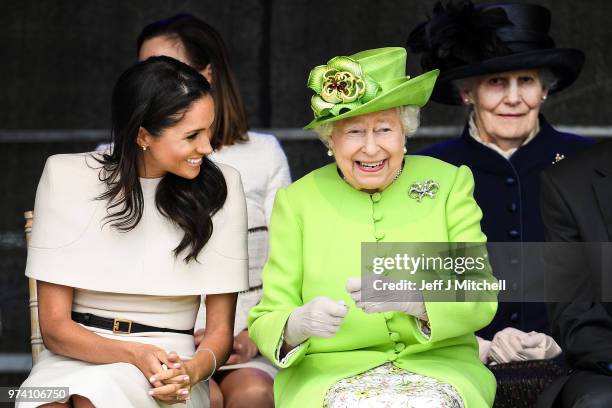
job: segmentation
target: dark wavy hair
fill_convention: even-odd
[[[138,163],[143,153],[136,141],[141,126],[154,137],[161,137],[164,131],[179,122],[195,101],[210,95],[210,86],[202,75],[189,66],[169,57],[152,57],[129,68],[120,77],[114,88],[112,96],[112,125],[111,134],[114,146],[111,151],[96,160],[103,165],[99,177],[106,184],[107,190],[97,198],[108,201],[106,222],[123,233],[134,229],[142,218],[144,203],[138,172]],[[197,260],[197,256],[212,235],[213,229],[212,217],[223,205],[227,196],[227,188],[223,174],[210,160],[204,156],[199,174],[193,179],[186,179],[171,173],[164,175],[156,190],[155,201],[158,211],[184,231],[184,236],[174,251],[175,257],[187,249],[184,261]]]
[[[209,63],[212,67],[212,88],[215,99],[215,120],[211,145],[215,150],[223,146],[248,141],[248,122],[245,106],[239,90],[238,83],[231,68],[228,50],[218,31],[205,22],[189,14],[179,14],[169,18],[154,22],[144,27],[137,39],[137,52],[139,52],[143,43],[147,40],[155,37],[164,36],[179,41],[184,47],[189,65],[201,72]]]

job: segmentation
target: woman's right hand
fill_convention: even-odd
[[[306,304],[294,310],[289,317],[285,328],[284,339],[285,343],[293,347],[299,345],[311,336],[326,337],[333,337],[339,329],[342,322],[347,313],[348,309],[343,301],[336,301],[324,296],[320,296],[312,300]]]
[[[139,343],[134,343],[134,347],[132,349],[132,359],[131,363],[139,369],[149,381],[154,374],[157,374],[164,370],[162,366],[163,363],[168,368],[175,368],[180,367],[180,363],[177,362],[170,359],[168,353],[164,350],[158,347],[152,345]],[[153,383],[153,386],[158,387],[164,385],[160,382]]]
[[[156,399],[167,404],[183,403],[191,398],[190,391],[191,393],[192,379],[196,376],[189,370],[187,362],[183,362],[175,352],[169,352],[168,357],[172,368],[165,369],[151,377],[149,380],[154,387],[149,393]]]

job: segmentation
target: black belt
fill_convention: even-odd
[[[109,330],[117,334],[125,334],[145,332],[169,332],[183,334],[193,335],[193,329],[187,330],[181,330],[166,328],[155,327],[132,322],[131,320],[121,319],[106,318],[87,313],[73,312],[71,316],[73,321],[88,326]]]
[[[248,233],[251,233],[264,231],[268,231],[268,227],[266,226],[260,226],[258,227],[249,228],[248,230]]]

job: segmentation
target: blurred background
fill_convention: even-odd
[[[29,326],[27,280],[23,274],[26,254],[23,230],[23,212],[33,208],[35,190],[46,158],[51,154],[92,150],[97,144],[108,140],[111,90],[120,73],[136,60],[136,37],[145,24],[181,12],[193,13],[218,29],[227,43],[249,114],[251,127],[275,134],[280,139],[289,161],[293,179],[298,178],[329,161],[324,149],[313,134],[300,130],[312,117],[309,105],[310,91],[304,86],[309,70],[336,55],[348,55],[364,49],[386,46],[403,46],[410,30],[430,13],[435,0],[192,0],[87,0],[0,0],[0,385],[18,385],[29,369]],[[612,2],[605,0],[532,0],[552,10],[552,36],[560,47],[579,48],[587,54],[587,62],[578,81],[560,95],[553,95],[544,105],[543,112],[554,126],[599,139],[612,135],[611,109],[612,83],[609,72],[612,61],[612,37],[609,18],[612,13]],[[422,129],[408,144],[411,151],[458,134],[467,112],[431,103],[422,110]],[[418,58],[408,55],[408,75],[421,73]]]

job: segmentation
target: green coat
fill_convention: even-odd
[[[270,229],[270,255],[263,271],[263,296],[261,302],[250,311],[248,332],[263,354],[282,368],[275,380],[275,401],[278,408],[322,407],[325,394],[333,383],[390,361],[402,368],[452,384],[464,399],[466,408],[490,407],[493,403],[496,387],[494,376],[479,360],[477,343],[473,332],[487,325],[495,315],[497,302],[425,302],[431,328],[431,338],[422,336],[413,317],[401,312],[392,312],[368,314],[357,308],[344,287],[348,278],[360,276],[360,260],[361,242],[486,242],[480,227],[482,213],[473,198],[474,181],[470,170],[464,166],[459,168],[436,159],[420,156],[406,156],[405,166],[401,176],[382,192],[371,195],[354,189],[339,177],[335,164],[330,164],[311,173],[277,193]],[[325,296],[346,302],[350,309],[335,337],[329,338],[310,337],[285,361],[281,362],[276,355],[289,313],[318,296]],[[439,182],[440,188],[435,198],[425,197],[420,203],[408,196],[410,185],[429,179]]]

